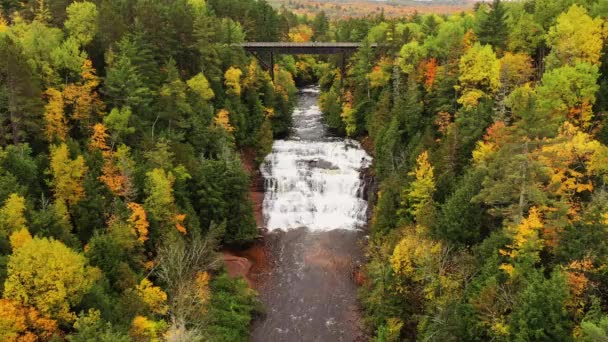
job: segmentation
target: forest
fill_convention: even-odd
[[[296,88],[290,70],[275,65],[274,79],[241,49],[232,45],[246,40],[279,40],[287,36],[285,19],[263,1],[188,0],[166,1],[144,0],[113,0],[85,1],[49,0],[0,1],[0,294],[0,341],[246,341],[251,316],[261,308],[245,281],[227,277],[217,253],[219,246],[239,246],[259,236],[249,196],[250,177],[244,163],[258,164],[271,147],[273,138],[287,135]]]
[[[247,170],[257,168],[271,149],[273,140],[289,134],[298,85],[319,82],[325,121],[335,135],[359,139],[374,158],[370,194],[371,214],[359,298],[367,331],[372,341],[608,341],[608,2],[601,0],[532,0],[480,3],[471,10],[453,14],[410,14],[399,18],[382,14],[332,20],[322,11],[311,17],[271,7],[265,0],[23,0],[0,0],[0,341],[247,341],[251,320],[265,310],[245,281],[227,276],[218,249],[245,246],[260,236],[249,194],[251,175]],[[338,57],[282,56],[273,67],[273,76],[235,44],[247,41],[331,41],[363,43],[342,77]]]
[[[328,123],[336,132],[361,139],[373,153],[377,192],[366,251],[365,280],[359,296],[374,341],[606,341],[608,337],[608,197],[606,186],[608,175],[608,1],[540,0],[478,3],[472,12],[450,15],[415,15],[404,19],[346,20],[336,24],[336,38],[363,42],[363,47],[353,56],[347,77],[341,81],[339,73],[327,73],[319,80],[324,92],[320,100]]]

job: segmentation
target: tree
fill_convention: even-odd
[[[415,176],[415,180],[410,184],[408,188],[403,190],[401,204],[403,208],[413,215],[418,223],[421,224],[425,223],[423,220],[425,214],[428,214],[429,207],[433,206],[433,201],[432,197],[435,191],[435,184],[433,168],[430,163],[428,157],[428,152],[424,151],[416,158],[417,166],[415,171],[409,173],[410,176]]]
[[[208,101],[214,98],[215,95],[213,91],[210,87],[210,85],[206,77],[201,73],[199,73],[193,77],[186,82],[189,89],[197,95],[204,101]]]
[[[352,104],[347,102],[342,106],[342,110],[340,115],[344,124],[346,132],[348,136],[355,136],[358,131],[356,114],[356,110],[352,108]]]
[[[36,141],[36,135],[39,130],[40,117],[42,113],[42,104],[40,100],[40,89],[36,80],[37,75],[32,71],[22,47],[9,35],[0,33],[0,144],[5,145],[9,143],[17,144],[22,141]]]
[[[235,128],[232,125],[230,121],[230,113],[225,109],[220,109],[216,115],[214,119],[214,124],[222,128],[227,132],[230,133],[234,132]]]
[[[508,34],[509,34],[507,46],[509,51],[525,53],[531,55],[535,53],[537,49],[544,41],[545,31],[540,23],[534,20],[534,16],[523,9],[516,10],[511,8],[511,14],[508,19],[509,27]]]
[[[132,227],[134,235],[136,235],[138,240],[143,243],[148,239],[148,234],[149,224],[146,213],[143,207],[139,204],[133,202],[129,202],[127,206],[131,210],[131,214],[128,220]]]
[[[17,194],[11,194],[0,209],[0,236],[5,238],[14,232],[17,232],[23,230],[27,230],[27,222],[25,216],[25,199]]]
[[[567,201],[571,206],[570,215],[576,218],[578,195],[585,193],[590,193],[601,184],[592,180],[603,180],[608,170],[608,148],[597,141],[592,136],[581,131],[566,121],[560,129],[557,137],[542,147],[540,160],[548,169],[550,180],[546,192],[553,194]]]
[[[602,26],[602,20],[599,18],[594,19],[589,16],[584,8],[578,5],[573,5],[566,13],[562,13],[557,19],[557,23],[549,31],[547,35],[547,43],[552,49],[550,54],[547,58],[547,63],[549,67],[558,67],[567,65],[574,66],[580,63],[587,63],[593,65],[599,64],[603,46],[604,36]]]
[[[592,107],[596,100],[596,93],[600,87],[597,85],[598,73],[598,67],[587,63],[571,66],[567,65],[560,68],[552,69],[544,74],[542,80],[542,84],[536,89],[538,110],[549,119],[552,129],[556,132],[559,125],[567,119],[574,125],[583,129],[589,128],[593,116]]]
[[[69,37],[61,43],[61,45],[57,46],[52,50],[51,55],[52,61],[60,76],[67,80],[76,78],[81,71],[81,67],[88,57],[85,51],[80,50],[79,42],[73,37]]]
[[[0,299],[0,339],[7,342],[26,341],[51,340],[54,338],[59,338],[59,330],[56,321],[48,318],[43,315],[36,309],[32,307],[24,306],[15,301],[7,299]]]
[[[476,107],[481,98],[489,96],[496,92],[500,86],[500,63],[490,45],[481,46],[478,42],[473,47],[466,52],[461,58],[459,63],[460,67],[460,73],[458,91],[459,89],[462,95],[457,101],[466,108]]]
[[[197,189],[195,207],[199,215],[202,227],[209,226],[213,223],[219,224],[226,220],[226,226],[224,242],[229,243],[242,243],[252,240],[257,236],[258,232],[253,214],[253,208],[249,196],[249,177],[238,159],[230,155],[226,160],[205,160],[197,175],[193,178],[197,180]]]
[[[436,36],[427,36],[424,41],[424,45],[428,51],[430,55],[438,59],[442,63],[451,62],[458,59],[464,51],[465,46],[464,46],[463,41],[465,37],[465,23],[461,20],[454,18],[450,18],[451,20],[443,22],[439,27],[438,32]]]
[[[557,270],[552,273],[550,279],[545,279],[541,271],[534,270],[529,272],[527,284],[520,294],[509,318],[510,326],[510,339],[517,341],[541,341],[552,340],[567,341],[571,339],[571,330],[572,326],[565,307],[565,302],[568,297],[568,288],[564,274]]]
[[[136,291],[137,295],[147,307],[150,312],[157,314],[162,315],[166,314],[168,310],[167,301],[167,294],[159,287],[154,285],[151,281],[144,277],[136,287]]]
[[[437,225],[433,227],[434,233],[444,240],[465,245],[472,245],[478,242],[483,238],[484,228],[488,229],[484,223],[484,209],[480,204],[473,201],[473,198],[480,192],[484,175],[482,170],[468,170],[462,179],[457,183],[455,191],[450,195],[442,206],[438,218]]]
[[[490,10],[488,14],[482,18],[477,31],[477,35],[481,44],[490,45],[496,50],[503,51],[506,47],[508,32],[508,28],[506,22],[506,16],[507,16],[505,7],[501,0],[494,0],[490,6]]]
[[[76,39],[81,46],[85,46],[89,44],[97,34],[98,28],[98,14],[96,5],[92,2],[85,1],[83,2],[75,2],[69,5],[66,10],[68,17],[64,24],[70,35]]]
[[[501,265],[500,268],[513,277],[519,277],[525,272],[533,268],[540,259],[540,252],[545,245],[540,232],[544,225],[541,212],[535,207],[531,207],[528,217],[523,218],[519,224],[508,229],[512,237],[512,243],[506,246],[509,249],[501,249],[500,253],[510,258],[511,263]]]
[[[54,190],[54,194],[57,201],[66,205],[73,205],[79,202],[84,196],[83,180],[87,170],[83,157],[79,156],[75,159],[70,158],[67,144],[63,143],[58,146],[51,146],[51,154],[50,167],[53,178],[51,184]]]
[[[119,143],[135,132],[135,127],[130,126],[129,122],[132,115],[132,113],[129,107],[123,108],[113,108],[108,115],[103,118],[104,123],[110,132],[110,136],[113,144]]]
[[[426,56],[427,52],[424,46],[419,44],[416,40],[406,44],[401,48],[399,55],[400,57],[399,64],[403,72],[407,74],[410,74],[416,70],[419,62],[423,60]]]
[[[312,39],[314,41],[323,41],[326,37],[328,33],[330,26],[326,13],[323,11],[319,11],[315,16],[312,23],[312,27],[314,32]]]
[[[146,174],[147,178],[147,185],[146,187],[148,196],[145,202],[145,206],[147,210],[154,219],[160,221],[168,221],[171,216],[171,209],[174,204],[173,185],[175,178],[172,173],[168,173],[162,169],[156,168]]]
[[[111,323],[105,321],[101,318],[101,314],[99,310],[90,309],[87,313],[80,314],[73,326],[76,332],[68,336],[67,339],[70,342],[89,342],[93,341],[106,342],[130,342],[129,336],[115,328]]]
[[[60,142],[65,142],[69,129],[67,120],[64,114],[64,101],[62,93],[53,88],[49,88],[46,92],[48,99],[48,103],[45,107],[44,120],[45,118],[45,129],[46,137],[49,142],[59,141]]]
[[[231,67],[225,72],[224,78],[225,76],[225,84],[227,88],[227,93],[231,95],[240,96],[241,92],[241,78],[242,72],[239,68]]]
[[[314,30],[308,25],[304,24],[300,24],[300,25],[290,28],[289,33],[289,40],[293,42],[310,42],[314,35]]]
[[[75,314],[70,309],[79,304],[83,296],[88,292],[99,276],[99,271],[87,265],[85,257],[75,252],[60,242],[52,239],[40,238],[34,238],[33,240],[15,251],[10,257],[8,263],[8,276],[5,284],[4,297],[22,304],[34,307],[44,314],[63,323],[72,322],[75,318]]]
[[[146,194],[148,195],[144,203],[144,207],[151,218],[156,224],[160,225],[161,230],[160,232],[162,237],[171,236],[165,234],[170,234],[174,231],[169,229],[171,226],[181,233],[186,235],[186,230],[183,224],[186,215],[180,214],[175,202],[174,191],[173,186],[176,179],[172,172],[166,172],[164,169],[156,168],[146,174]]]
[[[531,58],[527,55],[523,53],[513,54],[507,51],[500,60],[500,82],[501,86],[497,94],[498,118],[502,120],[508,120],[507,116],[506,97],[510,94],[518,87],[522,86],[531,80],[534,72]]]
[[[63,94],[66,105],[71,105],[72,109],[71,115],[71,119],[75,120],[80,123],[82,129],[85,133],[89,129],[93,122],[103,115],[105,107],[98,94],[97,89],[100,83],[100,79],[96,76],[91,60],[87,59],[82,63],[80,75],[81,79],[77,84],[72,83],[67,85],[64,89]]]
[[[108,67],[103,89],[103,93],[108,97],[107,103],[113,107],[123,108],[127,107],[134,111],[144,114],[148,114],[152,100],[152,93],[146,81],[147,81],[140,70],[126,53],[122,53],[117,56],[113,53],[109,53]],[[130,48],[133,43],[124,37],[122,44]]]
[[[205,293],[208,289],[205,280],[209,276],[206,272],[215,268],[219,265],[220,261],[216,252],[220,237],[223,233],[223,226],[212,226],[209,233],[203,237],[194,235],[190,241],[176,241],[172,243],[163,245],[158,252],[156,274],[165,285],[168,296],[169,313],[172,323],[175,328],[184,330],[188,329],[195,330],[201,330],[207,323],[205,318],[207,311],[208,297]]]

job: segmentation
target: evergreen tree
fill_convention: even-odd
[[[477,36],[479,37],[479,41],[483,44],[488,44],[494,47],[495,50],[503,51],[506,47],[508,35],[508,28],[506,22],[506,18],[507,16],[505,7],[501,0],[493,0],[488,13],[479,24],[477,31]]]

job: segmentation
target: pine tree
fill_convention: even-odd
[[[506,10],[504,4],[499,0],[494,0],[490,6],[490,11],[485,17],[479,25],[477,35],[481,44],[488,44],[494,47],[495,50],[503,51],[506,47],[508,35],[508,28],[506,22]]]

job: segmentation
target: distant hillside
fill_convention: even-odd
[[[328,16],[335,18],[358,17],[383,13],[388,17],[396,17],[408,15],[414,12],[427,13],[449,13],[458,12],[470,9],[477,0],[267,0],[275,7],[284,7],[300,15],[313,15],[323,10]]]

